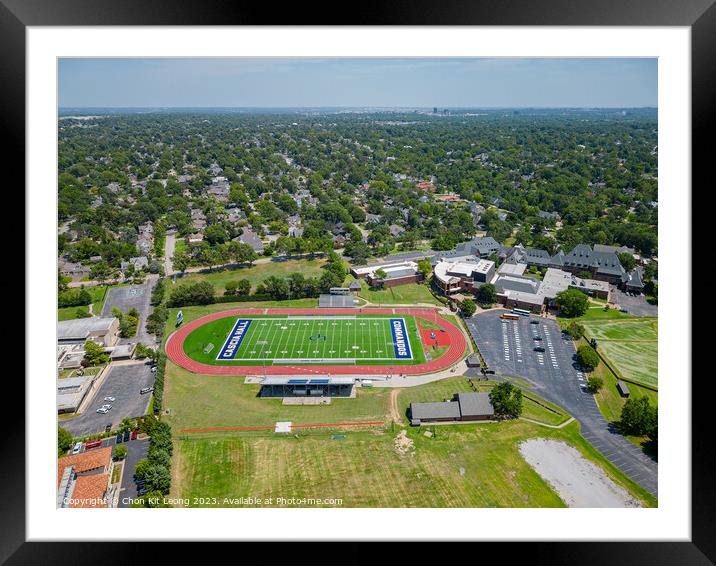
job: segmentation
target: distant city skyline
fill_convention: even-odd
[[[358,108],[613,108],[658,107],[658,75],[656,58],[262,58],[61,58],[58,63],[58,99],[60,108],[189,108],[193,107],[258,108],[344,107]]]

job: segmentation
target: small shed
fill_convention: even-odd
[[[617,384],[617,388],[619,392],[622,397],[628,397],[630,396],[630,392],[628,387],[624,381],[620,380],[618,380]]]

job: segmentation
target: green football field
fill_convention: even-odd
[[[360,364],[365,365],[386,364],[410,364],[426,362],[417,323],[414,317],[401,315],[301,316],[252,316],[228,317],[212,321],[192,331],[184,341],[184,351],[191,358],[199,362],[214,365],[264,365],[305,363],[316,364]]]

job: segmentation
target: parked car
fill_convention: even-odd
[[[545,352],[545,348],[541,346],[536,346],[535,348],[534,346],[534,351],[539,352]]]
[[[539,321],[534,319],[532,319],[531,321],[530,319],[530,324],[535,324],[535,325],[539,324]]]
[[[540,336],[533,336],[533,339],[537,341],[541,341],[542,339],[542,337]]]
[[[81,450],[83,445],[82,442],[77,442],[74,446],[72,452],[73,455],[80,453]]]
[[[152,366],[150,371],[153,373],[156,373],[157,369],[156,366]]]
[[[110,432],[111,430],[111,425],[112,427],[111,423],[109,424],[107,424],[105,428],[105,432]]]
[[[141,487],[143,488],[138,489],[138,495],[141,496],[145,495],[147,493],[147,489],[145,487]]]
[[[85,450],[86,450],[98,447],[102,445],[102,439],[97,439],[95,440],[86,442],[84,446],[85,446]]]
[[[110,410],[103,406],[96,410],[96,413],[103,414],[107,414],[109,411]]]
[[[114,397],[109,396],[104,398],[104,401],[108,401],[113,402],[116,400],[115,397]]]
[[[149,393],[153,391],[153,387],[147,387],[140,390],[140,394],[144,394]]]

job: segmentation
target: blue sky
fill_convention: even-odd
[[[374,58],[370,59],[328,58],[209,58],[120,59],[98,58],[94,59],[59,59],[59,107],[299,107],[304,106],[455,107],[657,107],[657,58],[567,59],[465,58]]]

